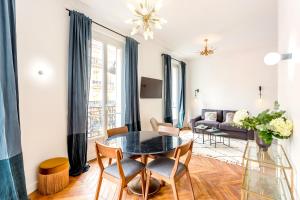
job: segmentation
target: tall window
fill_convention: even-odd
[[[178,121],[178,105],[179,87],[179,66],[177,62],[172,62],[172,109],[173,123],[175,123],[175,125]]]
[[[90,89],[89,98],[88,121],[88,137],[95,137],[104,136],[107,129],[116,127],[121,126],[121,87],[122,75],[121,77],[122,69],[122,54],[123,44],[106,37],[100,36],[96,34],[92,34],[97,36],[94,36],[92,43],[92,63],[91,70]]]

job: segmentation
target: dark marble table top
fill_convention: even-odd
[[[138,132],[129,132],[125,134],[117,135],[109,138],[103,142],[106,146],[117,147],[122,149],[123,153],[134,155],[141,155],[160,154],[169,152],[173,150],[177,147],[184,143],[180,137],[172,136],[157,132],[145,131],[140,131]]]

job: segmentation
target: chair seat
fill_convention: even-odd
[[[130,158],[125,158],[121,160],[121,164],[123,169],[125,178],[132,176],[139,173],[140,172],[145,168],[145,165],[142,163],[135,160],[129,159]],[[120,179],[121,178],[119,172],[118,168],[117,163],[113,163],[115,164],[110,165],[104,169],[104,172],[110,175]]]
[[[170,178],[173,168],[174,168],[175,160],[168,158],[157,158],[149,163],[149,164],[145,167],[151,171],[168,178]],[[186,170],[186,169],[185,165],[180,162],[179,161],[178,167],[176,173],[176,175],[181,173],[182,172]]]

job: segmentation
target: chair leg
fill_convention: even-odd
[[[171,183],[172,188],[173,192],[173,193],[175,200],[178,200],[178,193],[177,192],[175,180],[172,180]]]
[[[148,161],[148,156],[147,155],[143,155],[141,158],[141,162],[146,165]]]
[[[145,200],[149,199],[148,198],[149,188],[150,184],[151,172],[149,171],[147,171],[147,175],[145,176],[147,176],[146,185],[144,197]]]
[[[144,199],[145,197],[145,176],[144,178],[145,173],[144,170],[140,173],[141,179],[142,193]]]
[[[192,191],[192,194],[193,200],[195,200],[194,192],[192,183],[191,178],[188,170],[186,173],[186,175],[188,180],[190,184],[189,184]]]
[[[108,163],[108,165],[111,165],[112,159],[113,158],[109,158]]]
[[[103,178],[102,176],[102,172],[101,171],[99,177],[98,181],[96,193],[95,198],[95,200],[98,200],[100,191]]]
[[[116,199],[121,200],[122,200],[123,190],[124,189],[122,185],[123,184],[120,185],[118,191],[119,189],[118,194],[118,198]]]

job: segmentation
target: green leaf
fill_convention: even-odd
[[[267,144],[271,144],[272,143],[273,137],[272,133],[271,133],[267,131],[259,131],[259,137]]]

